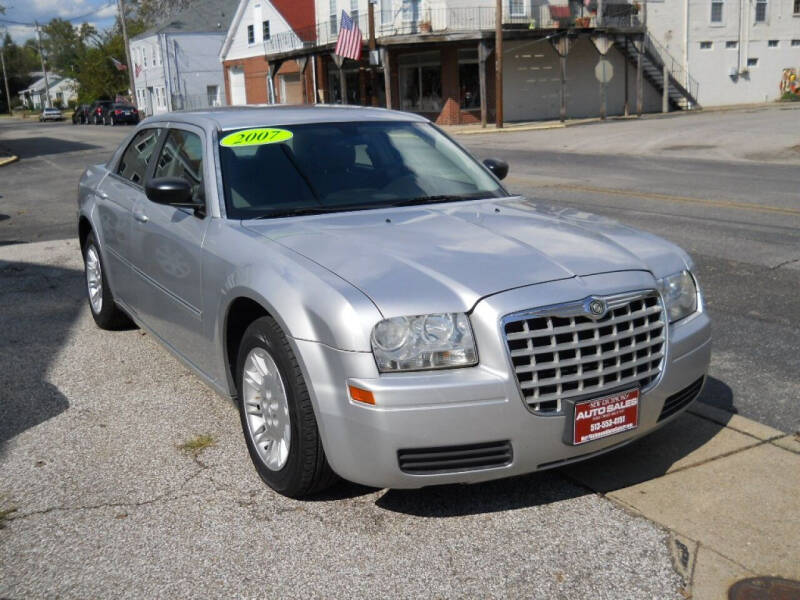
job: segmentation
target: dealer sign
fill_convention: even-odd
[[[638,387],[607,396],[576,403],[574,417],[573,443],[577,445],[632,429],[638,427],[638,413],[640,393]]]

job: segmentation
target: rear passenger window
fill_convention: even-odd
[[[153,177],[157,178],[164,177],[175,177],[184,179],[192,185],[193,197],[196,201],[202,201],[204,197],[203,190],[203,144],[199,135],[183,130],[173,129],[170,130],[157,161]]]
[[[146,171],[154,150],[161,131],[160,129],[146,129],[137,133],[125,151],[119,163],[117,170],[118,175],[142,187]]]

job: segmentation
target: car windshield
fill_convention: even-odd
[[[476,161],[430,124],[415,122],[363,122],[359,123],[322,123],[240,130],[220,133],[220,154],[227,211],[231,218],[265,218],[483,198],[508,196],[501,185]]]

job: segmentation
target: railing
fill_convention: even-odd
[[[642,27],[638,18],[639,2],[622,0],[558,0],[559,4],[550,4],[543,0],[525,0],[514,4],[515,11],[511,11],[509,2],[504,2],[503,25],[504,30],[543,30],[603,27],[625,29]],[[393,11],[375,11],[375,33],[377,39],[393,36],[455,33],[466,32],[491,31],[495,30],[495,9],[492,2],[488,6],[450,8],[444,7],[423,7],[418,3],[410,2]],[[336,42],[341,24],[338,14],[336,20],[332,18],[319,22],[313,27],[277,34],[262,42],[266,56],[308,47],[322,46]],[[353,17],[362,33],[362,39],[366,40],[369,28],[367,13],[359,13]]]
[[[699,83],[688,73],[683,64],[674,58],[653,36],[648,33],[645,37],[645,41],[648,51],[661,61],[667,68],[671,75],[690,95],[693,99],[697,100],[699,89]],[[669,83],[665,81],[665,86]]]

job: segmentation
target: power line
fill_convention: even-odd
[[[115,2],[109,2],[91,11],[81,15],[62,19],[63,21],[71,22],[81,20],[107,9],[115,6]],[[36,22],[22,22],[4,18],[0,18],[0,23],[36,28]],[[56,19],[60,17],[52,17]]]

